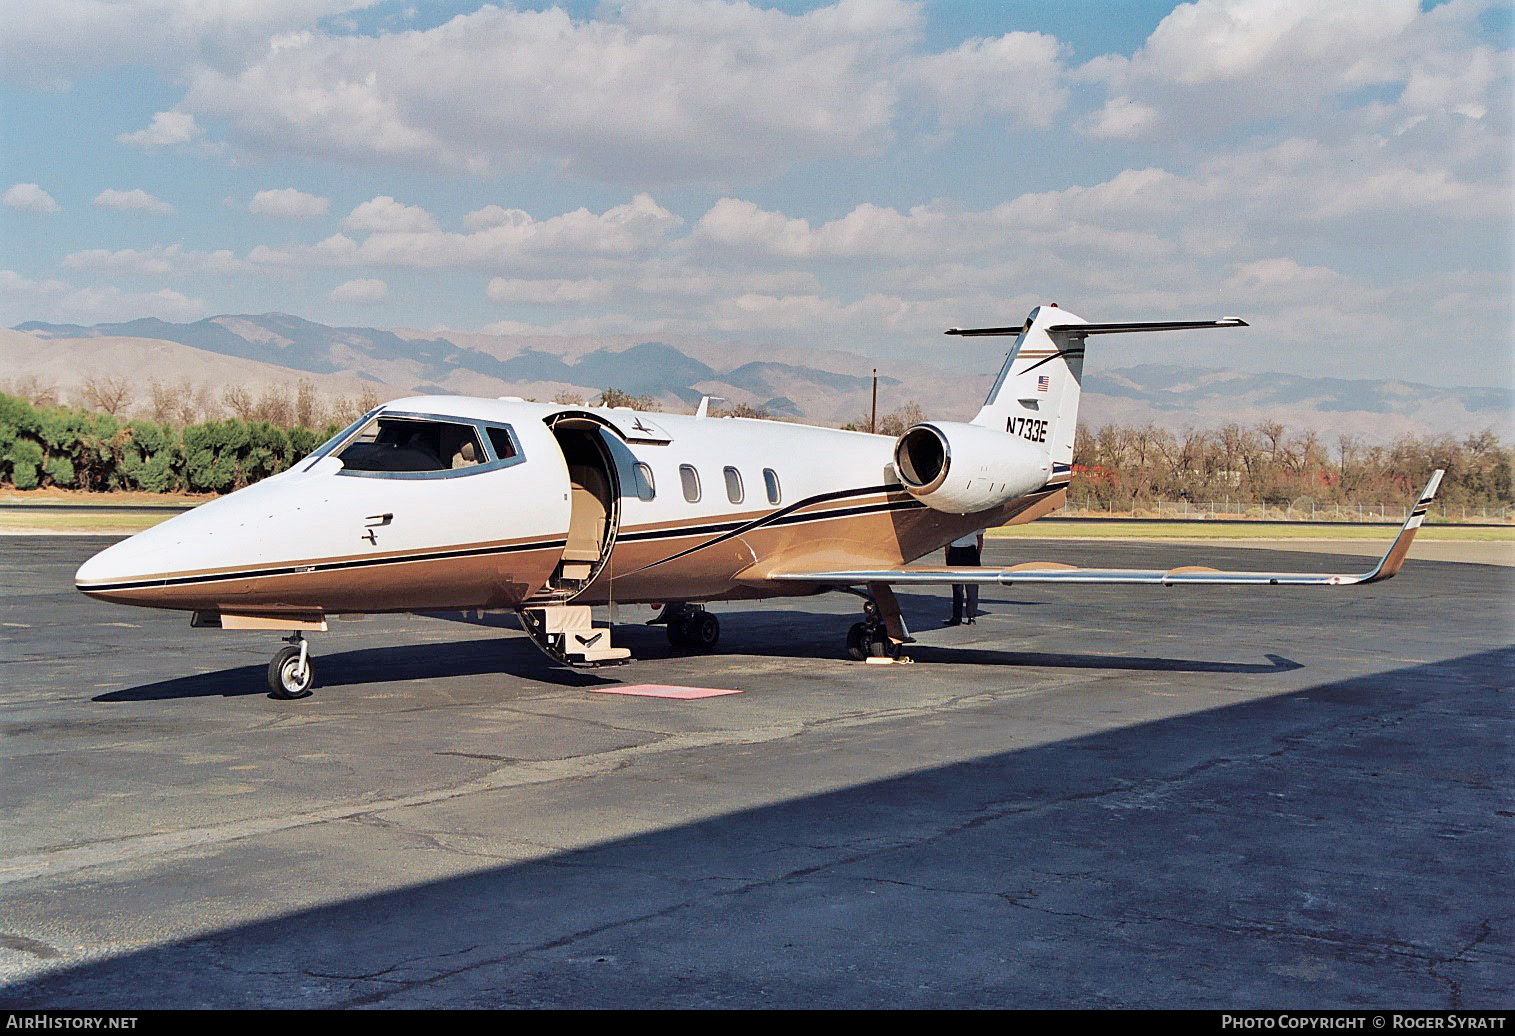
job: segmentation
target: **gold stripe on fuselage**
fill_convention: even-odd
[[[574,599],[580,603],[737,599],[801,595],[815,591],[800,584],[768,582],[767,572],[864,566],[884,569],[904,565],[965,534],[986,527],[1027,522],[1063,504],[1064,489],[1032,494],[978,515],[953,515],[926,508],[902,490],[881,489],[765,510],[747,511],[624,527],[596,580]],[[159,574],[130,585],[80,586],[85,593],[105,600],[172,609],[258,612],[288,610],[352,613],[480,608],[513,609],[542,591],[561,558],[563,542],[536,537],[368,555],[345,555],[249,567],[191,570]],[[397,565],[405,565],[403,579],[397,577]]]

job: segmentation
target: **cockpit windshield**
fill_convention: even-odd
[[[483,463],[484,455],[477,432],[473,426],[434,420],[379,416],[337,455],[346,470],[357,471],[396,472],[424,472],[454,470]]]
[[[490,426],[426,415],[380,413],[350,437],[335,455],[342,463],[342,474],[369,474],[381,477],[434,474],[465,474],[518,462],[523,459],[509,426]]]

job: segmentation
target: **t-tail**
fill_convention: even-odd
[[[1238,318],[1197,322],[1091,323],[1052,304],[1034,309],[1022,326],[948,330],[948,334],[967,336],[1014,336],[1014,342],[997,379],[978,415],[969,423],[930,421],[909,427],[896,443],[893,464],[905,489],[928,506],[941,511],[962,515],[990,513],[1008,501],[1067,488],[1071,475],[1086,336],[1127,332],[1247,326]]]
[[[1052,304],[1033,309],[1022,326],[947,330],[946,334],[966,336],[1016,336],[1003,367],[981,410],[970,423],[1045,445],[1055,476],[1071,471],[1087,336],[1116,333],[1248,326],[1235,316],[1209,321],[1176,321],[1121,323],[1091,323]]]

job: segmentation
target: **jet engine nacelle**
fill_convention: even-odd
[[[894,453],[895,467],[906,490],[933,509],[957,515],[984,511],[1041,488],[1048,481],[1051,470],[1050,456],[1044,449],[1024,439],[980,426],[954,422],[927,422],[906,429],[897,442]]]

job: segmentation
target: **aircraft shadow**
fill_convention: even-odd
[[[575,670],[555,666],[523,637],[490,637],[472,641],[399,645],[315,654],[317,673],[316,690],[364,684],[380,684],[416,679],[473,676],[509,672],[512,676],[567,687],[588,687],[617,683],[590,670]],[[90,700],[107,703],[219,696],[230,697],[266,694],[265,665],[237,667],[165,680],[97,695]]]
[[[949,662],[957,664],[1011,666],[1104,670],[1244,674],[1258,675],[1289,672],[1303,668],[1302,664],[1281,655],[1266,653],[1267,663],[1251,663],[1141,656],[1075,654],[995,650],[918,644],[908,645],[906,654],[920,662]]]
[[[432,612],[422,616],[506,633],[468,641],[395,645],[326,653],[316,648],[317,689],[424,679],[508,673],[515,678],[566,687],[605,686],[625,682],[636,667],[589,670],[569,669],[550,662],[521,635],[514,614],[471,616],[458,612]],[[803,658],[841,662],[844,632],[861,615],[836,609],[834,597],[828,610],[746,609],[730,614],[723,645],[707,655],[672,647],[663,628],[632,621],[615,624],[615,643],[632,648],[634,660],[647,663],[686,658],[715,657]],[[1282,673],[1300,668],[1299,662],[1269,653],[1267,664],[1200,659],[1023,651],[917,642],[909,646],[906,653],[917,661],[944,665],[1009,666],[1104,670],[1254,674]],[[250,665],[184,676],[104,693],[91,698],[98,703],[267,695],[263,665]],[[935,630],[945,607],[941,596],[899,593],[902,612],[913,630]],[[1005,607],[1039,607],[1039,602],[983,599],[980,613],[988,616]]]

